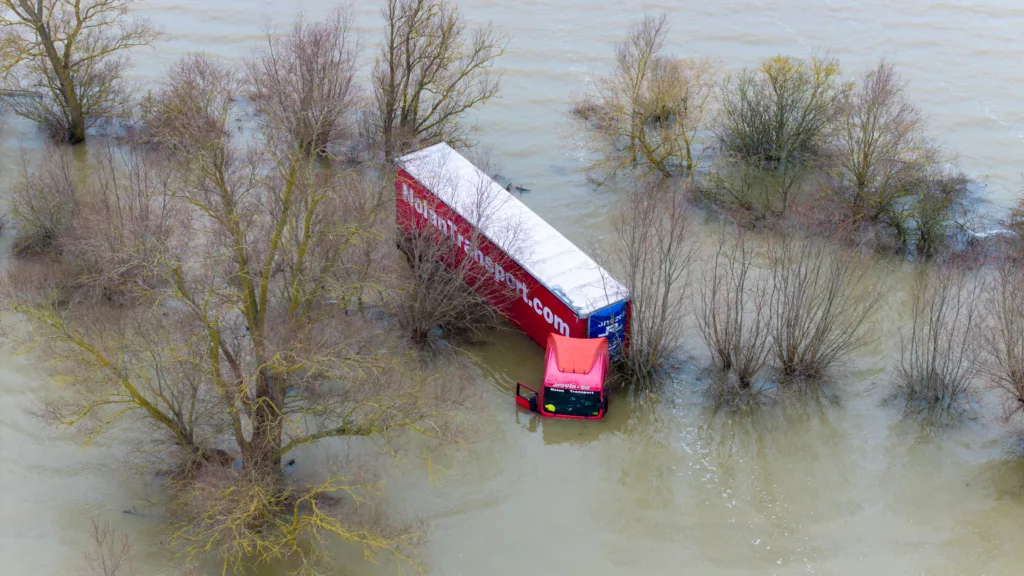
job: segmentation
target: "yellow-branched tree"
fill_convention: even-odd
[[[45,127],[53,137],[73,144],[85,141],[87,129],[100,121],[114,117],[123,112],[127,96],[123,76],[128,64],[127,53],[129,48],[150,44],[157,34],[146,20],[128,17],[127,13],[134,0],[3,0],[0,5],[0,49],[3,64],[1,70],[5,90],[0,96],[16,113]]]
[[[593,137],[596,157],[590,168],[600,173],[600,178],[610,177],[622,171],[643,168],[666,177],[674,175],[690,176],[699,165],[712,111],[715,72],[711,61],[703,58],[677,58],[663,53],[669,30],[666,15],[646,17],[632,26],[626,39],[616,45],[614,67],[610,74],[593,79],[594,94],[576,103],[574,113],[581,119],[588,134]]]
[[[467,397],[458,373],[425,372],[375,320],[350,304],[373,288],[380,263],[366,257],[375,243],[394,241],[379,234],[383,205],[379,189],[366,184],[364,172],[340,170],[320,157],[319,148],[294,135],[292,119],[262,118],[252,135],[236,129],[238,94],[247,88],[231,68],[195,55],[179,61],[145,103],[140,144],[96,170],[120,177],[95,177],[82,193],[94,197],[83,206],[106,206],[105,218],[84,219],[97,233],[76,232],[86,239],[117,236],[119,243],[89,243],[99,256],[116,249],[119,258],[93,257],[90,277],[103,277],[105,262],[142,268],[120,285],[119,299],[92,298],[73,287],[59,296],[35,288],[47,280],[24,282],[17,269],[5,285],[4,307],[27,318],[31,331],[21,342],[46,347],[66,388],[56,410],[64,424],[88,427],[94,435],[112,426],[134,426],[133,435],[165,446],[156,452],[173,459],[173,541],[193,561],[212,552],[228,571],[283,559],[304,573],[321,566],[330,535],[362,545],[370,558],[383,551],[412,564],[417,531],[356,507],[380,489],[353,466],[315,471],[313,483],[295,483],[283,471],[292,459],[304,457],[302,447],[336,437],[384,437],[387,447],[401,429],[446,439],[454,430],[455,407]]]

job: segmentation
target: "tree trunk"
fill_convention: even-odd
[[[283,423],[281,412],[283,401],[279,375],[273,373],[272,369],[265,367],[260,369],[257,375],[257,388],[252,420],[252,439],[249,445],[248,453],[244,455],[244,465],[247,471],[265,477],[279,475],[280,468]]]
[[[24,2],[20,2],[22,9],[33,18],[35,31],[40,42],[43,46],[51,66],[60,81],[60,93],[64,103],[65,111],[65,116],[68,122],[66,138],[70,144],[76,144],[85,141],[85,120],[78,96],[75,92],[74,85],[68,68],[68,64],[58,51],[55,42],[41,11],[37,12],[33,6]]]
[[[81,107],[76,98],[72,102],[67,104],[68,108],[68,112],[69,124],[67,132],[67,139],[68,143],[73,145],[86,141],[86,130],[85,119],[82,113]]]

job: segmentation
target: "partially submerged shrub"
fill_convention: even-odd
[[[615,68],[608,74],[594,79],[593,84],[596,94],[574,104],[573,113],[584,121],[584,128],[592,138],[597,160],[589,167],[600,174],[598,180],[638,168],[665,176],[692,174],[699,162],[711,109],[711,98],[714,87],[714,68],[709,60],[696,58],[678,58],[662,53],[669,30],[666,16],[648,16],[632,25],[626,38],[615,47]]]
[[[60,237],[68,230],[77,214],[80,196],[70,152],[56,147],[47,147],[39,165],[31,168],[23,162],[21,180],[13,188],[10,209],[11,218],[16,230],[13,251],[18,257],[58,252]]]
[[[727,158],[720,161],[706,176],[700,186],[704,199],[731,212],[736,219],[757,222],[772,216],[782,216],[788,213],[793,199],[801,189],[801,185],[811,171],[807,166],[799,164],[776,167],[764,161],[756,159],[741,160],[736,158]]]
[[[632,310],[630,340],[622,366],[631,377],[640,380],[657,375],[674,356],[680,344],[686,299],[682,297],[688,280],[687,272],[696,250],[689,231],[690,209],[684,185],[675,181],[653,177],[638,184],[626,199],[615,226],[614,257],[616,267],[622,271],[622,280],[632,295]]]
[[[899,247],[905,250],[915,249],[921,257],[930,257],[938,253],[943,246],[945,235],[954,222],[953,212],[966,192],[967,180],[962,172],[944,167],[941,150],[926,133],[926,122],[920,110],[911,103],[906,91],[906,84],[889,62],[883,60],[861,77],[851,90],[844,93],[840,101],[838,123],[827,143],[827,164],[830,181],[829,190],[851,220],[875,225],[893,235]]]
[[[773,169],[804,163],[817,152],[837,111],[837,105],[846,90],[839,80],[840,71],[838,61],[832,58],[814,57],[808,60],[781,55],[763,61],[757,68],[744,70],[725,79],[721,89],[722,108],[716,131],[721,148],[726,154],[747,161],[751,160]]]
[[[515,294],[491,294],[491,303],[486,296],[471,289],[470,285],[485,287],[489,277],[471,257],[464,257],[463,250],[447,238],[426,230],[415,230],[412,234],[402,237],[399,242],[409,267],[407,274],[400,270],[398,274],[398,287],[390,293],[389,307],[395,320],[414,343],[421,346],[429,343],[436,336],[473,343],[481,342],[502,323],[502,316],[495,306],[513,299]],[[478,246],[476,239],[471,250]]]
[[[769,293],[765,279],[757,277],[754,268],[755,252],[746,242],[742,232],[731,238],[723,233],[716,251],[705,264],[699,291],[696,313],[698,331],[708,348],[715,364],[722,372],[734,374],[739,388],[750,389],[754,376],[766,365],[770,357],[769,334]]]
[[[915,233],[914,249],[918,256],[923,259],[928,259],[939,255],[946,246],[948,236],[956,224],[957,209],[961,207],[961,199],[966,195],[968,180],[964,172],[954,171],[946,172],[935,170],[925,180],[912,205],[912,215]]]
[[[835,246],[827,239],[800,236],[793,233],[785,233],[769,242],[768,259],[772,285],[770,330],[777,364],[785,378],[820,378],[850,353],[864,345],[863,326],[878,305],[878,289],[869,282],[868,270],[859,254],[851,250]]]
[[[131,146],[118,149],[108,146],[95,152],[93,169],[88,182],[84,185],[74,226],[66,232],[61,243],[61,254],[77,277],[81,287],[94,290],[94,294],[115,301],[125,301],[163,281],[155,271],[157,258],[172,254],[179,243],[179,232],[185,226],[186,212],[179,203],[174,202],[168,189],[170,175],[167,164],[157,155],[150,155]]]
[[[61,272],[63,287],[76,290],[94,289],[94,294],[119,301],[145,284],[152,286],[157,279],[152,271],[156,255],[171,248],[174,235],[183,223],[184,212],[175,206],[166,190],[168,174],[160,157],[149,156],[130,146],[118,149],[108,145],[91,154],[92,164],[88,175],[76,175],[70,156],[63,150],[49,149],[38,169],[25,171],[24,180],[15,188],[12,200],[12,216],[18,228],[13,250],[19,257],[44,256]]]
[[[502,325],[502,311],[518,297],[516,291],[505,282],[493,282],[496,267],[506,271],[514,266],[511,255],[520,252],[524,232],[519,218],[509,217],[503,208],[511,199],[505,190],[493,186],[486,173],[490,172],[486,157],[477,161],[483,166],[479,180],[472,183],[468,192],[454,181],[462,176],[442,161],[438,165],[429,167],[434,193],[448,206],[459,206],[461,215],[476,225],[468,229],[437,228],[421,215],[411,211],[405,218],[412,218],[416,225],[400,232],[399,245],[409,264],[408,274],[399,270],[397,286],[391,292],[388,303],[393,317],[415,344],[429,344],[433,334],[470,342],[480,342],[494,329]],[[487,240],[484,231],[492,238],[500,239],[503,255],[491,255],[498,261],[479,260],[474,256]]]
[[[1021,198],[1014,206],[1005,220],[1004,224],[1008,233],[1001,235],[1000,241],[1003,245],[1004,250],[1011,251],[1017,256],[1024,255],[1024,198]]]
[[[1010,419],[1013,415],[1024,414],[1024,271],[1020,266],[1020,262],[1010,258],[1004,258],[997,263],[993,279],[985,288],[983,307],[987,321],[983,329],[979,330],[982,346],[981,374],[990,386],[999,391],[1006,400],[1005,418]]]
[[[966,268],[959,266],[945,266],[928,272],[913,287],[911,325],[901,332],[901,352],[898,373],[900,387],[909,404],[945,412],[953,411],[960,405],[969,391],[977,374],[981,349],[978,344],[981,326],[981,282],[971,278]]]

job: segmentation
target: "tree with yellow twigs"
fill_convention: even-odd
[[[799,189],[808,169],[818,162],[830,131],[834,129],[840,102],[851,87],[840,80],[840,68],[837,59],[826,57],[799,58],[779,55],[762,61],[758,67],[744,69],[725,78],[719,87],[721,106],[714,128],[720,151],[719,166],[706,185],[708,193],[721,203],[733,206],[760,218],[770,214],[785,214],[792,197]]]
[[[706,58],[679,58],[664,54],[664,44],[670,33],[666,15],[646,17],[632,26],[626,39],[616,45],[615,65],[610,74],[593,79],[594,94],[577,102],[574,109],[599,154],[589,168],[601,178],[611,177],[623,171],[644,168],[665,177],[676,175],[691,176],[700,163],[703,150],[703,140],[712,115],[712,98],[715,85],[713,63]]]
[[[428,370],[356,303],[385,289],[387,258],[394,258],[392,223],[378,184],[363,173],[326,165],[321,150],[292,135],[293,117],[265,116],[251,135],[232,129],[241,112],[235,108],[247,80],[218,62],[192,55],[173,65],[166,80],[145,100],[139,146],[96,168],[91,183],[82,185],[77,230],[83,241],[59,243],[61,257],[71,257],[69,291],[38,290],[54,273],[35,283],[16,268],[4,286],[4,308],[27,319],[32,332],[18,341],[47,348],[64,389],[54,411],[64,424],[99,434],[113,426],[128,426],[172,463],[173,541],[191,561],[213,553],[229,572],[283,560],[302,574],[320,570],[331,538],[357,543],[371,559],[382,553],[414,565],[418,528],[386,519],[364,504],[382,489],[357,466],[315,467],[298,482],[285,473],[291,460],[314,457],[302,448],[333,438],[379,438],[391,453],[400,431],[444,439],[452,436],[469,381],[454,367]],[[94,297],[83,287],[101,285]]]
[[[44,126],[54,138],[74,144],[85,140],[87,129],[100,121],[116,116],[122,112],[126,96],[123,75],[128,64],[127,49],[152,43],[156,36],[154,28],[144,19],[129,18],[126,13],[135,0],[1,0],[0,5],[0,50],[3,56],[2,77],[5,90],[0,94],[0,98],[18,114]]]

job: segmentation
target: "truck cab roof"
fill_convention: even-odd
[[[544,385],[550,387],[586,391],[602,391],[609,361],[608,344],[606,338],[570,338],[555,334],[549,334],[547,347]]]

